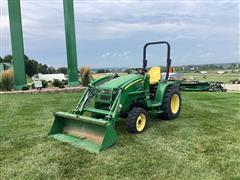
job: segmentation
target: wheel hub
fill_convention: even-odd
[[[136,124],[136,128],[138,132],[144,131],[143,130],[146,124],[146,118],[145,114],[140,114],[137,119]]]
[[[174,94],[171,99],[171,109],[172,113],[176,114],[178,112],[180,105],[180,100],[178,95],[176,94]]]

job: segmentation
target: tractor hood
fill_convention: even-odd
[[[110,89],[119,88],[128,83],[141,77],[140,75],[134,74],[128,74],[130,75],[126,75],[118,77],[106,82],[105,83],[100,85],[99,88],[104,89]]]

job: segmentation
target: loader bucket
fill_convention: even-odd
[[[49,133],[50,136],[63,142],[71,143],[73,146],[85,149],[91,152],[98,153],[112,145],[116,142],[116,133],[114,128],[110,122],[102,119],[97,119],[89,117],[77,115],[69,113],[63,112],[55,112],[55,118],[53,124]]]

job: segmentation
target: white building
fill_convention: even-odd
[[[207,74],[207,71],[200,71],[201,74]]]
[[[39,80],[43,81],[44,80],[49,82],[53,82],[55,78],[56,79],[61,81],[66,80],[65,75],[63,74],[43,74],[39,73],[38,75],[35,75],[31,78],[34,80],[38,79]]]
[[[224,71],[217,71],[217,74],[224,74],[226,72]]]

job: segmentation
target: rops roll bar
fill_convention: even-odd
[[[159,41],[157,42],[150,42],[144,45],[143,52],[143,72],[146,72],[147,63],[146,54],[147,47],[150,45],[162,44],[166,44],[167,46],[167,68],[166,77],[165,79],[167,80],[169,76],[169,69],[171,65],[170,52],[170,44],[166,41]]]

